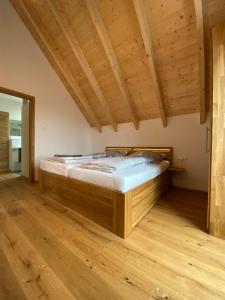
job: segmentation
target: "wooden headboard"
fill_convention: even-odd
[[[173,147],[105,147],[105,151],[107,151],[126,150],[128,153],[128,155],[134,152],[139,151],[147,151],[159,153],[164,154],[166,157],[166,161],[167,159],[170,163],[170,165],[172,165],[173,157]]]

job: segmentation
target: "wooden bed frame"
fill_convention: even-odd
[[[40,185],[42,191],[53,191],[60,195],[59,200],[63,202],[63,204],[104,227],[122,238],[127,238],[137,224],[154,205],[160,197],[170,186],[170,176],[169,171],[166,171],[157,177],[142,184],[125,193],[113,190],[67,177],[40,170]],[[170,161],[170,165],[172,165],[173,149],[172,147],[106,147],[106,151],[115,150],[127,150],[129,154],[136,151],[142,151],[140,150],[162,153],[166,155],[166,159]]]

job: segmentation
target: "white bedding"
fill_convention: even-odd
[[[58,157],[54,156],[47,159],[49,161],[53,162],[69,164],[74,163],[81,163],[86,162],[92,159],[92,156],[88,155],[90,156],[73,157]]]
[[[59,175],[68,176],[68,170],[73,167],[77,167],[80,166],[80,163],[75,164],[73,163],[71,164],[67,163],[67,164],[56,162],[45,160],[41,160],[40,167],[40,169],[45,171]]]
[[[86,169],[77,167],[73,167],[68,170],[68,177],[90,183],[100,186],[119,191],[126,192],[149,180],[154,178],[164,172],[169,166],[169,162],[165,160],[157,164],[151,163],[140,164],[133,166],[129,167],[118,172],[116,174],[103,172],[101,171]]]
[[[125,157],[116,157],[104,158],[90,161],[82,164],[81,168],[87,169],[100,171],[110,173],[116,173],[121,172],[129,167],[134,166],[140,164],[151,162],[151,159],[143,157],[132,157],[129,156]]]

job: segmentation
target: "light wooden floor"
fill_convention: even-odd
[[[165,198],[155,207],[148,214],[127,240],[123,240],[98,226],[86,220],[61,204],[57,203],[57,196],[50,194],[40,195],[36,185],[32,185],[21,178],[0,182],[0,299],[63,299],[127,299],[131,300],[144,299],[164,300],[185,299],[204,299],[208,300],[219,299],[225,299],[225,241],[209,236],[203,232],[206,209],[206,195],[202,193],[190,192],[177,189],[169,192]]]
[[[0,182],[14,178],[21,176],[20,173],[8,172],[0,172]]]

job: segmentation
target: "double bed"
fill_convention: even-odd
[[[106,228],[122,238],[127,238],[133,229],[144,216],[154,205],[160,197],[170,186],[170,176],[168,170],[172,163],[173,151],[172,147],[106,147],[105,151],[127,151],[128,155],[138,151],[158,153],[164,155],[164,160],[158,163],[147,163],[139,164],[123,169],[115,174],[82,168],[81,163],[73,164],[65,164],[49,161],[42,161],[40,171],[40,184],[42,191],[53,191],[57,193],[69,207],[86,217]]]

